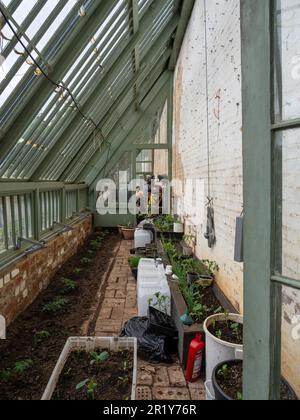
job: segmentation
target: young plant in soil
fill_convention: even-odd
[[[77,266],[74,270],[74,274],[76,275],[80,275],[82,273],[83,269],[78,267]]]
[[[118,352],[111,352],[104,349],[103,351],[97,351],[89,353],[80,350],[71,353],[60,377],[53,396],[53,400],[107,400],[111,401],[120,400],[130,400],[132,385],[133,357],[133,353],[127,350]],[[82,380],[84,378],[88,379]]]
[[[95,392],[96,390],[98,385],[96,381],[92,378],[91,379],[87,379],[81,382],[76,386],[76,390],[78,391],[83,389],[84,387],[85,389],[89,399],[94,400],[95,400]]]
[[[227,342],[232,344],[241,345],[243,344],[243,325],[239,323],[232,321],[228,319],[229,314],[225,313],[225,321],[219,321],[213,320],[211,324],[208,328],[211,334],[219,339]]]
[[[110,355],[107,351],[99,353],[95,352],[92,352],[90,355],[92,359],[90,363],[92,365],[90,366],[95,365],[98,367],[103,363],[108,361],[110,357]]]
[[[128,260],[128,262],[131,268],[134,269],[138,268],[140,260],[141,260],[141,257],[130,257]]]
[[[19,361],[15,363],[14,372],[15,374],[19,376],[23,376],[33,365],[34,364],[32,360],[30,359],[26,359],[28,360]]]
[[[45,341],[50,338],[51,334],[47,331],[38,331],[40,332],[36,332],[34,336],[34,342],[35,346],[36,346],[43,343]]]
[[[66,294],[70,294],[78,289],[78,286],[77,282],[70,279],[63,278],[62,281],[63,287],[61,292],[65,295]]]
[[[157,309],[161,312],[167,314],[168,312],[168,307],[170,303],[170,298],[167,296],[163,295],[159,292],[155,294],[154,294],[153,298],[150,298],[148,302],[149,306],[151,306]]]
[[[51,316],[55,316],[62,312],[65,308],[68,302],[68,300],[61,297],[57,297],[56,299],[49,303],[43,306],[42,311],[44,313]]]
[[[85,265],[87,265],[91,263],[93,261],[89,258],[83,258],[82,260],[81,258],[81,263]]]

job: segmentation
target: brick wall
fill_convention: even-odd
[[[0,313],[5,318],[8,325],[29,306],[36,298],[42,290],[46,288],[57,271],[62,265],[76,253],[78,249],[84,242],[92,230],[92,216],[73,226],[75,230],[58,235],[47,243],[47,248],[24,257],[14,264],[0,272]]]
[[[203,235],[206,227],[205,220],[202,216],[202,224],[194,228],[197,232],[197,252],[200,257],[217,260],[220,266],[218,282],[237,309],[242,312],[243,308],[243,266],[233,262],[235,219],[241,213],[243,200],[242,175],[242,135],[241,82],[241,46],[239,26],[240,13],[238,0],[223,1],[207,1],[208,69],[209,121],[211,194],[214,199],[217,245],[213,250],[209,250]],[[173,176],[184,181],[189,178],[200,178],[205,180],[206,196],[208,192],[208,181],[206,90],[206,69],[204,15],[204,1],[197,0],[189,27],[180,56],[175,76],[174,131],[174,149]],[[175,197],[180,204],[183,194],[175,189]],[[202,201],[202,214],[206,203]]]
[[[221,267],[217,280],[219,285],[236,308],[243,313],[243,264],[234,263],[235,219],[241,213],[243,201],[242,129],[241,39],[240,28],[240,0],[207,1],[206,16],[204,10],[204,0],[197,0],[177,65],[174,84],[173,175],[182,181],[191,178],[200,178],[205,180],[206,196],[208,192],[208,130],[210,142],[211,194],[214,200],[217,243],[213,250],[209,249],[203,235],[205,231],[205,219],[202,215],[205,204],[203,200],[197,204],[201,222],[195,226],[190,225],[190,213],[182,213],[186,220],[187,232],[195,233],[197,237],[197,257],[215,259]],[[284,140],[283,159],[284,198],[283,203],[283,274],[299,279],[300,267],[300,206],[299,164],[300,160],[300,137],[298,131],[288,131]],[[293,338],[297,328],[300,333],[300,322],[295,326],[295,316],[300,314],[300,293],[284,288],[283,293],[283,326],[282,357],[284,374],[300,395],[300,341]],[[205,34],[205,17],[207,21],[208,82],[208,128],[207,123]],[[174,203],[179,207],[186,189],[174,188]],[[289,108],[292,101],[288,101]]]

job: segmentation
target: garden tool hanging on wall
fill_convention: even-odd
[[[236,229],[235,244],[235,248],[234,261],[240,263],[244,262],[243,244],[244,234],[244,212],[243,210],[241,214],[236,220]]]
[[[204,236],[208,240],[208,244],[209,248],[213,248],[216,243],[215,223],[214,219],[214,215],[213,200],[210,198],[208,198],[207,211],[207,228],[206,232]]]

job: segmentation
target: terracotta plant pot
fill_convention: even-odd
[[[117,225],[118,229],[120,235],[122,235],[122,229],[127,227],[123,225]]]
[[[122,231],[122,233],[125,240],[134,240],[135,229],[133,228],[124,228],[123,226]]]

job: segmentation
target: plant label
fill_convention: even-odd
[[[5,318],[1,315],[0,316],[0,340],[5,340],[6,338],[6,322]]]

